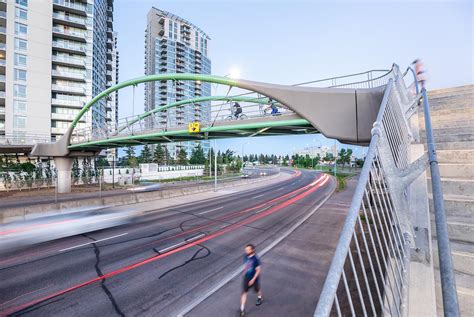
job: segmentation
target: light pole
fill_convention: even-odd
[[[215,139],[214,142],[214,175],[214,192],[218,191],[217,190],[217,139]]]
[[[334,163],[335,161],[334,168],[334,175],[337,179],[337,158],[338,154],[337,149],[337,142],[338,141],[334,140],[335,154],[335,159]]]

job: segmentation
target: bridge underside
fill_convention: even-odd
[[[271,136],[298,134],[309,134],[320,133],[308,121],[295,114],[275,116],[254,119],[227,121],[220,121],[213,124],[206,124],[201,126],[200,133],[189,133],[186,126],[181,126],[169,128],[165,131],[161,129],[157,130],[142,131],[132,134],[132,131],[123,130],[123,132],[130,135],[119,135],[99,140],[80,143],[70,145],[69,148],[72,151],[96,152],[102,149],[149,144],[190,141],[196,141],[242,137]]]

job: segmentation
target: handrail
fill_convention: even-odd
[[[442,292],[444,316],[460,316],[459,305],[457,294],[453,263],[452,261],[449,237],[444,205],[444,201],[435,143],[431,123],[429,104],[426,90],[423,86],[422,93],[425,125],[427,141],[429,162],[430,168],[434,210],[437,238]]]

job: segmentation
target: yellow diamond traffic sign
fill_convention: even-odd
[[[200,131],[200,122],[190,122],[188,125],[188,132],[191,133],[199,133]]]

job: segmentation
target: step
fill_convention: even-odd
[[[453,87],[437,89],[429,91],[428,92],[428,96],[432,98],[442,97],[455,95],[459,95],[473,93],[474,91],[474,85],[465,85],[461,86]]]
[[[455,276],[457,292],[460,309],[460,315],[464,317],[465,316],[474,316],[474,290],[473,288],[474,278],[472,275],[455,272]],[[435,269],[435,277],[436,295],[438,316],[443,316],[441,290],[440,273],[438,269]]]
[[[474,144],[474,133],[459,133],[457,134],[439,134],[434,136],[435,141],[436,143],[453,142],[473,142]],[[420,131],[420,142],[425,143],[426,141],[426,134]]]
[[[474,243],[474,224],[470,224],[462,222],[447,221],[449,239],[467,243]],[[435,237],[437,236],[434,219],[433,217],[431,226],[432,230],[432,236]]]
[[[474,244],[457,241],[450,241],[451,252],[455,271],[465,274],[474,275]],[[437,240],[435,239],[431,242],[433,242],[433,254],[435,267],[439,269],[439,264],[438,249]]]
[[[462,163],[469,164],[474,163],[474,150],[437,150],[437,155],[439,164],[440,163],[451,163],[455,164],[458,163]]]
[[[463,218],[466,222],[470,223],[474,223],[474,200],[472,197],[462,196],[456,196],[444,195],[444,199],[445,213],[448,220],[453,220]],[[429,198],[430,211],[433,213],[433,203],[432,196],[430,193]]]
[[[442,178],[474,178],[474,164],[444,163],[439,163],[439,167],[440,173]],[[428,168],[428,176],[430,175],[430,171]]]
[[[444,142],[439,142],[439,140],[436,140],[436,149],[439,150],[474,150],[474,142],[470,141],[464,141]],[[426,147],[426,142],[421,142],[419,143],[425,144],[425,149]]]
[[[458,127],[472,127],[474,124],[474,110],[473,115],[464,113],[461,111],[458,113],[453,113],[448,115],[444,115],[432,114],[430,115],[432,127],[434,130],[438,129]],[[419,114],[418,118],[419,126],[420,130],[425,130],[425,126],[424,115]]]
[[[441,182],[444,195],[457,195],[470,197],[474,197],[474,179],[459,179],[441,178]],[[431,194],[432,191],[431,186],[431,178],[427,177],[428,186],[428,190]]]

